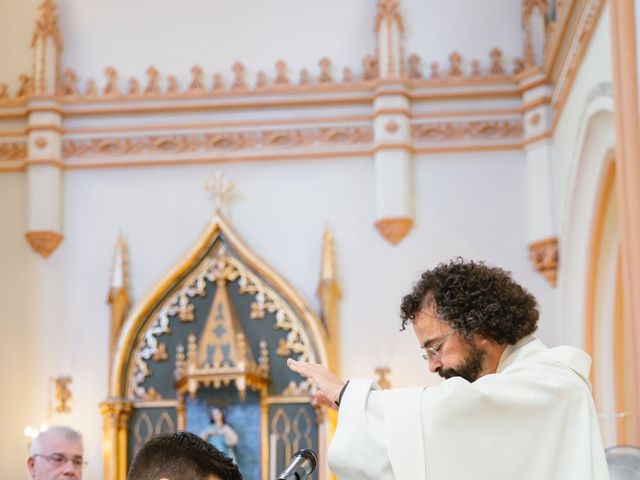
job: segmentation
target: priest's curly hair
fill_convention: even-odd
[[[536,330],[539,314],[535,298],[512,279],[510,273],[500,268],[488,266],[481,262],[465,261],[459,257],[447,263],[441,263],[435,268],[423,273],[411,292],[403,298],[401,308],[402,330],[413,320],[422,308],[432,301],[438,317],[466,338],[478,334],[499,344],[514,344],[522,338]]]

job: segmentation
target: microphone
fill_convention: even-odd
[[[315,471],[317,464],[317,458],[315,453],[309,449],[301,449],[294,454],[290,463],[287,467],[277,478],[277,480],[306,480]]]

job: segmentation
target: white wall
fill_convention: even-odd
[[[2,387],[2,398],[0,408],[2,412],[3,434],[0,439],[0,472],[4,478],[24,478],[26,471],[26,460],[28,453],[28,443],[22,432],[26,425],[36,426],[45,420],[46,410],[34,395],[33,369],[36,365],[32,339],[41,335],[32,324],[31,306],[39,302],[38,290],[31,282],[29,273],[35,258],[24,238],[26,227],[26,182],[24,174],[0,174],[0,304],[2,308],[0,315],[0,353],[0,380]]]

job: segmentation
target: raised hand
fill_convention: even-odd
[[[297,361],[290,358],[287,361],[287,366],[293,371],[315,382],[319,390],[315,396],[316,401],[326,406],[336,408],[336,402],[345,383],[323,365]]]

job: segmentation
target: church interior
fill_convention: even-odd
[[[337,416],[311,401],[313,385],[286,368],[287,357],[327,364],[343,378],[374,378],[385,388],[439,383],[438,376],[428,371],[414,337],[400,328],[399,303],[423,270],[457,257],[501,266],[537,298],[541,315],[537,336],[549,346],[567,344],[582,348],[593,357],[591,383],[605,446],[640,445],[640,160],[637,28],[640,10],[632,0],[281,0],[203,1],[3,0],[0,4],[0,300],[4,304],[1,371],[4,434],[0,440],[0,467],[4,478],[28,479],[25,463],[31,438],[47,425],[66,424],[82,432],[87,463],[84,479],[125,480],[128,465],[142,443],[158,432],[206,430],[213,409],[220,409],[239,437],[234,453],[246,479],[273,479],[298,448],[311,448],[324,458]],[[322,461],[316,478],[330,479],[328,467]]]

